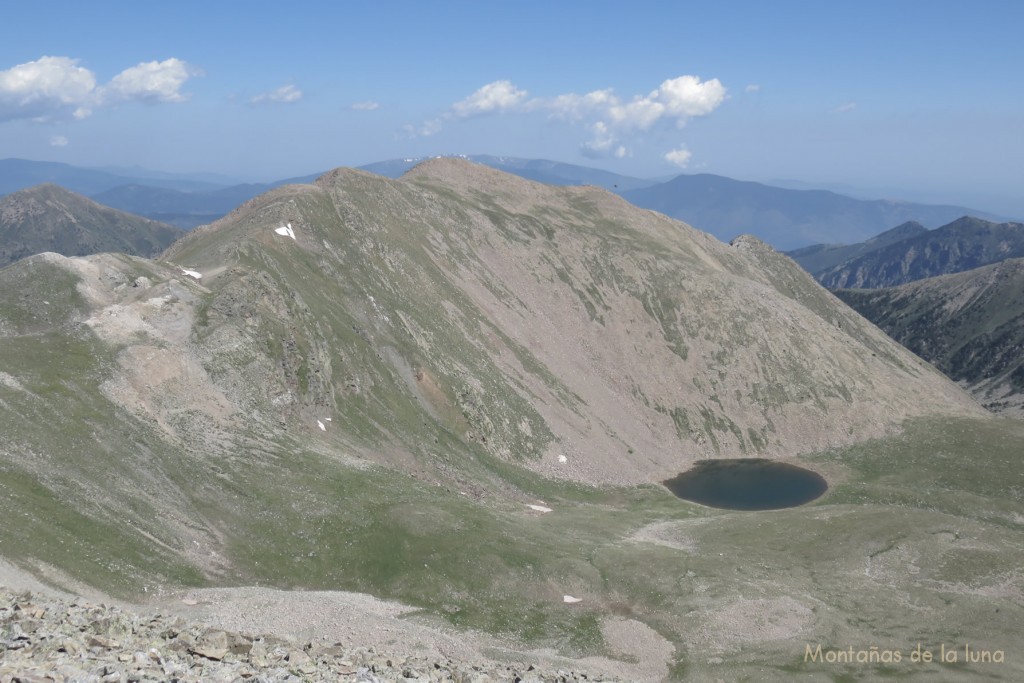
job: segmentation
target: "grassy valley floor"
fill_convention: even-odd
[[[714,510],[679,501],[657,486],[605,489],[556,484],[500,462],[480,463],[510,485],[472,495],[376,467],[356,468],[312,454],[268,459],[234,471],[220,501],[209,501],[206,514],[226,536],[220,575],[192,581],[196,587],[262,586],[298,591],[355,591],[387,599],[392,626],[380,626],[381,609],[335,611],[339,598],[326,594],[244,590],[180,593],[181,583],[131,584],[131,566],[85,577],[100,588],[133,599],[157,595],[200,618],[237,630],[286,632],[291,636],[357,641],[364,626],[385,629],[378,645],[408,648],[413,627],[422,646],[434,629],[474,645],[468,653],[522,661],[552,656],[586,661],[628,679],[761,680],[875,680],[886,677],[928,680],[1019,680],[1024,674],[1019,624],[1024,616],[1024,482],[1018,457],[1024,426],[1015,420],[921,420],[910,423],[902,434],[796,460],[824,474],[833,485],[824,497],[802,508],[755,513]],[[7,529],[2,536],[5,554],[29,569],[46,548]],[[39,508],[8,494],[0,503],[0,514],[35,527]],[[910,661],[919,643],[922,650],[956,652],[959,662]],[[1001,661],[967,662],[964,648]],[[176,576],[178,564],[168,561],[165,576]],[[553,512],[540,513],[527,506],[541,503]],[[580,598],[580,603],[564,604],[564,594]]]

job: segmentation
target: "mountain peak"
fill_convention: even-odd
[[[465,158],[455,157],[434,157],[421,162],[407,171],[401,176],[402,180],[432,179],[443,181],[447,184],[461,187],[469,185],[491,184],[497,182],[508,184],[513,176],[509,174],[469,160]],[[515,178],[525,183],[530,182],[521,179]]]
[[[0,267],[32,254],[49,251],[68,256],[78,256],[107,251],[117,251],[130,254],[153,256],[168,246],[183,233],[171,226],[104,206],[84,196],[52,183],[44,183],[10,194],[0,200]]]

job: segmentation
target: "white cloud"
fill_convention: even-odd
[[[854,110],[857,106],[855,102],[847,102],[840,105],[833,110],[834,113],[843,113],[848,112]]]
[[[679,148],[669,151],[662,157],[667,161],[680,167],[681,168],[685,168],[688,164],[693,154],[684,146],[680,146]]]
[[[302,91],[294,86],[289,84],[280,87],[272,91],[258,95],[250,99],[251,104],[293,103],[301,100],[303,95]]]
[[[380,107],[379,103],[375,101],[364,101],[362,102],[358,102],[351,105],[349,109],[360,111],[374,111]]]
[[[584,95],[572,93],[560,95],[547,101],[538,99],[530,102],[530,109],[546,109],[550,111],[553,117],[573,122],[578,121],[596,111],[604,111],[607,107],[621,104],[610,88],[591,92]]]
[[[465,118],[507,110],[519,104],[527,95],[527,91],[516,88],[510,81],[502,80],[493,82],[482,87],[465,99],[452,105],[451,112],[456,118]]]
[[[516,111],[524,114],[545,112],[552,118],[583,127],[590,132],[590,139],[580,145],[580,153],[591,158],[611,157],[622,158],[631,154],[629,144],[642,133],[657,126],[672,125],[682,128],[690,118],[709,115],[720,106],[727,96],[727,90],[718,79],[701,80],[698,76],[685,75],[663,81],[660,86],[646,95],[638,95],[625,102],[610,88],[590,91],[585,94],[565,93],[549,98],[526,99],[528,93],[506,80],[495,81],[480,88],[470,96],[454,104],[442,114],[417,126],[407,124],[402,130],[411,137],[437,134],[445,123],[485,114]],[[690,152],[681,147],[665,155],[666,159],[681,166],[689,162]]]
[[[411,138],[422,137],[428,137],[437,134],[443,128],[443,122],[441,118],[437,118],[426,121],[418,126],[407,124],[401,127],[405,137]]]
[[[451,105],[449,109],[440,115],[417,126],[409,124],[403,126],[403,131],[410,137],[434,135],[440,131],[446,121],[460,120],[489,114],[498,113],[518,108],[525,111],[531,108],[523,103],[528,93],[504,79],[484,85],[468,97]]]
[[[761,86],[758,84],[748,84],[744,89],[745,92],[750,93],[758,92],[761,90]]]
[[[0,73],[0,121],[19,119],[31,119],[46,120],[71,113],[83,106],[91,97],[96,85],[95,77],[92,72],[78,65],[77,61],[66,57],[54,57],[44,56],[38,60],[18,65]]]
[[[717,79],[702,82],[697,76],[685,75],[664,81],[658,89],[643,97],[637,96],[627,104],[612,106],[608,112],[609,117],[618,125],[646,130],[661,119],[673,120],[680,128],[690,117],[708,115],[725,100],[726,90]]]
[[[439,119],[432,119],[432,120],[425,122],[420,128],[418,132],[420,136],[430,136],[440,132],[442,125],[442,121]]]
[[[133,67],[126,69],[114,77],[108,85],[100,89],[102,99],[107,102],[136,101],[151,103],[166,102],[181,102],[187,100],[187,95],[181,93],[181,88],[190,77],[199,73],[183,61],[176,58],[170,58],[161,62],[154,61],[141,63]]]
[[[183,61],[173,58],[160,62],[141,63],[118,74],[105,86],[97,86],[96,76],[92,71],[78,65],[78,60],[67,57],[44,56],[37,60],[18,65],[0,73],[0,121],[23,119],[42,121],[56,120],[71,117],[79,119],[89,116],[96,107],[125,101],[162,102],[180,102],[187,98],[180,91],[183,84],[198,72]]]
[[[583,143],[580,147],[581,154],[589,158],[596,159],[611,156],[622,158],[629,155],[629,149],[618,142],[618,138],[610,131],[608,126],[603,122],[598,121],[590,127],[592,135],[592,140]]]
[[[69,141],[67,137],[60,135],[55,135],[50,138],[49,144],[54,147],[64,147],[68,145]]]

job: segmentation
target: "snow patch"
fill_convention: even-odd
[[[570,595],[563,595],[563,603],[571,604],[578,603],[583,600]]]
[[[563,454],[559,454],[558,459],[559,463],[566,463],[567,461],[567,457]]]
[[[194,270],[183,268],[181,268],[182,273],[195,279],[201,279],[203,275],[199,272]]]
[[[546,513],[554,511],[552,509],[544,506],[531,504],[526,504],[531,509],[542,513]]]
[[[317,423],[320,430],[325,431],[326,431],[326,427],[322,421],[318,420],[317,419]]]
[[[296,237],[294,231],[290,222],[283,226],[278,228],[273,231],[279,235],[289,237],[294,240],[296,240]]]

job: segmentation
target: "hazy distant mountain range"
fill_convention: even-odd
[[[706,174],[680,176],[661,184],[622,192],[623,196],[636,205],[662,212],[726,240],[737,234],[750,233],[780,249],[790,249],[813,242],[858,242],[906,221],[916,221],[927,227],[937,227],[965,215],[1002,219],[986,212],[965,207],[921,204],[888,200],[861,200],[822,190],[793,190]]]
[[[455,156],[534,181],[552,185],[564,186],[571,185],[594,185],[620,194],[627,190],[642,188],[658,184],[660,180],[647,180],[613,173],[608,171],[554,161],[487,155]],[[361,166],[360,169],[388,177],[397,178],[416,165],[431,157],[417,157],[384,161]]]
[[[0,268],[24,257],[43,252],[54,252],[67,256],[76,256],[105,252],[116,252],[144,256],[154,256],[166,248],[184,233],[178,228],[100,205],[88,198],[53,184],[42,184],[29,189],[15,192],[0,199]]]
[[[965,271],[1011,258],[1024,256],[1024,223],[996,223],[973,217],[964,216],[936,230],[928,230],[914,222],[904,224],[862,243],[849,245],[817,245],[788,252],[790,256],[810,272],[825,286],[831,289],[888,287],[935,276]]]
[[[84,168],[56,162],[46,162],[9,158],[0,160],[0,195],[45,183],[53,183],[75,192],[90,196],[122,185],[139,184],[185,192],[214,190],[219,188],[217,184],[169,175],[161,178],[158,173],[142,171],[143,175],[133,176],[103,170]]]
[[[659,211],[708,232],[725,241],[745,232],[754,235],[780,249],[790,249],[816,242],[858,242],[900,223],[916,221],[927,227],[941,226],[965,214],[998,221],[1004,218],[976,209],[883,200],[861,200],[822,190],[793,190],[706,174],[681,176],[668,180],[642,179],[555,161],[484,155],[475,155],[463,158],[528,179],[553,185],[595,185],[620,194],[639,207]],[[284,184],[312,182],[320,173],[266,183],[218,185],[209,174],[193,177],[139,170],[133,178],[133,169],[94,170],[54,163],[9,159],[0,161],[0,194],[50,181],[89,196],[109,206],[187,228],[211,222],[255,196]],[[427,157],[418,157],[375,162],[360,169],[395,179]]]
[[[120,175],[135,169],[117,169],[118,173],[72,166],[67,164],[16,159],[0,159],[0,195],[44,183],[53,183],[72,191],[88,196],[104,205],[185,228],[190,228],[216,220],[251,198],[283,184],[312,182],[320,173],[268,183],[217,184],[209,181],[210,175],[199,175],[208,180],[195,180],[188,177],[139,169],[137,176]]]

